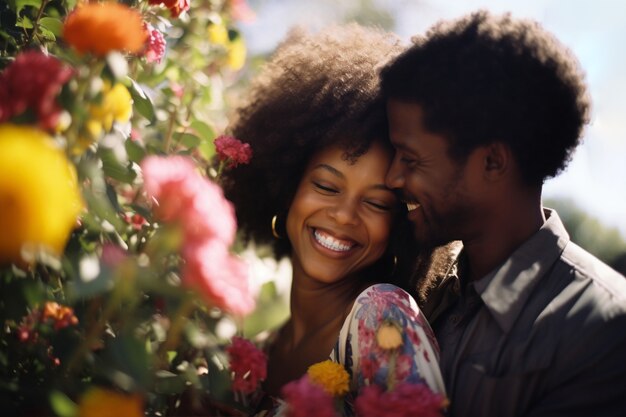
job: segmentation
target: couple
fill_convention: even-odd
[[[316,35],[294,32],[281,46],[251,86],[247,101],[239,107],[229,133],[251,144],[254,154],[251,163],[226,172],[225,190],[235,205],[240,228],[247,239],[272,245],[277,256],[290,255],[294,267],[290,317],[267,345],[269,360],[263,407],[273,413],[280,409],[280,387],[303,376],[310,365],[329,358],[343,365],[351,377],[351,396],[366,384],[385,385],[390,366],[402,366],[401,381],[422,382],[450,399],[449,416],[605,416],[626,414],[626,279],[570,241],[557,213],[540,204],[543,180],[558,174],[571,158],[588,117],[589,105],[581,72],[575,59],[551,36],[534,23],[480,11],[450,23],[440,23],[406,50],[393,35],[353,25],[333,28]],[[398,325],[402,339],[393,362],[376,338],[382,325]],[[352,397],[347,395],[345,407],[349,415]],[[420,310],[409,292],[420,300]]]

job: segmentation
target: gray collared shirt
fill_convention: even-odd
[[[478,281],[463,286],[457,275],[458,261],[440,285],[437,304],[424,308],[441,346],[441,368],[451,402],[450,415],[455,417],[560,416],[626,416],[626,279],[571,241],[557,213],[546,208],[546,221],[540,230],[520,247],[500,266]]]

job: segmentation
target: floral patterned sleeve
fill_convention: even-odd
[[[415,301],[407,292],[391,284],[376,284],[363,291],[357,298],[351,311],[342,328],[336,345],[330,358],[344,365],[351,377],[351,392],[354,397],[363,386],[375,384],[387,389],[390,366],[395,366],[394,383],[407,382],[416,383],[425,382],[434,393],[446,394],[438,363],[439,357],[439,350],[434,334]],[[382,349],[376,341],[377,330],[383,325],[395,325],[400,329],[402,345],[394,352]]]

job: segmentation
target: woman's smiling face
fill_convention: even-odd
[[[299,275],[325,283],[335,282],[376,262],[383,254],[387,247],[394,214],[398,204],[396,196],[385,184],[385,176],[392,160],[392,150],[375,140],[368,151],[352,162],[344,158],[345,151],[336,145],[320,151],[310,160],[298,187],[288,213],[286,225],[287,234],[292,246],[292,260],[294,271],[294,278]]]

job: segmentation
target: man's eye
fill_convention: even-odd
[[[417,164],[417,160],[410,158],[404,157],[400,157],[400,161],[404,164],[410,167],[412,167],[416,165]]]
[[[329,186],[323,185],[317,182],[313,182],[314,186],[321,191],[325,193],[336,193],[339,192],[335,189]]]

